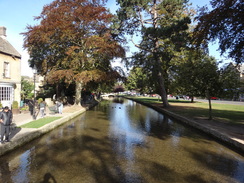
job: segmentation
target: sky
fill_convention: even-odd
[[[33,76],[33,70],[29,67],[28,62],[29,56],[26,50],[23,49],[23,37],[20,33],[26,32],[26,25],[35,25],[39,22],[33,20],[35,16],[39,16],[42,10],[44,5],[50,4],[53,0],[0,0],[0,10],[1,14],[0,19],[0,26],[3,26],[7,28],[6,35],[7,33],[7,39],[15,48],[22,56],[21,61],[21,76]],[[209,0],[190,0],[193,7],[209,5]],[[219,54],[217,50],[218,46],[216,44],[210,47],[210,55],[214,56],[218,60],[222,59]],[[116,4],[115,0],[108,0],[108,7],[113,13],[116,9]]]

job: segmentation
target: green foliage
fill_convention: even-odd
[[[21,79],[21,98],[22,100],[28,98],[32,98],[34,94],[32,93],[34,86],[35,85],[31,82],[30,82],[27,80],[22,76]]]
[[[221,96],[221,98],[224,98],[233,100],[237,100],[239,96],[238,97],[239,88],[241,87],[240,74],[237,68],[231,63],[224,68],[222,70],[221,68],[220,77],[223,87],[223,92]]]
[[[132,57],[131,65],[138,67],[143,67],[149,71],[148,77],[150,77],[151,88],[155,88],[162,98],[165,107],[168,106],[167,96],[168,84],[169,84],[168,77],[169,70],[174,64],[173,62],[176,57],[180,57],[182,50],[189,44],[188,27],[191,15],[186,6],[186,1],[180,0],[174,0],[154,1],[148,0],[142,1],[132,0],[117,0],[120,6],[118,11],[118,16],[121,22],[121,29],[123,29],[124,33],[141,35],[141,39],[140,43],[135,45],[141,50],[137,54]]]
[[[209,41],[214,41],[219,40],[219,48],[222,54],[227,53],[229,57],[233,59],[236,63],[240,63],[244,61],[243,48],[243,44],[244,16],[243,14],[244,4],[242,0],[211,0],[210,2],[213,8],[210,12],[206,7],[201,9],[201,12],[197,18],[198,22],[199,22],[196,28],[195,33],[195,37],[198,43],[198,44],[205,43],[206,48]]]
[[[29,62],[31,67],[36,67],[39,74],[45,75],[48,83],[50,84],[61,83],[65,83],[67,87],[71,84],[76,83],[76,101],[79,101],[79,96],[82,87],[94,83],[98,84],[103,83],[114,82],[119,75],[112,67],[110,62],[113,58],[125,56],[125,52],[123,48],[112,33],[112,20],[113,16],[104,6],[104,1],[96,0],[92,1],[86,0],[67,1],[65,0],[56,0],[44,7],[41,15],[35,18],[40,22],[40,25],[32,26],[27,26],[27,32],[23,33],[25,37],[24,47],[27,48],[30,54],[30,58]]]
[[[55,93],[56,93],[55,89],[57,89],[57,85],[60,86],[58,87],[62,89],[59,89],[57,93],[59,93],[56,95],[60,96],[60,93],[62,93],[67,88],[65,83],[58,83],[52,84],[46,83],[45,79],[43,84],[42,82],[43,85],[42,88],[41,87],[37,93],[36,98],[52,98]],[[63,89],[64,87],[65,89]]]
[[[43,98],[40,98],[37,100],[38,104],[40,104],[43,100]]]
[[[220,77],[218,69],[216,60],[214,58],[202,53],[200,53],[192,52],[188,54],[188,59],[187,61],[180,64],[177,69],[176,73],[177,73],[175,77],[178,88],[178,92],[182,94],[190,95],[191,97],[196,96],[198,96],[210,98],[214,96],[219,96],[219,95],[222,91],[222,87],[219,76]]]
[[[153,83],[149,82],[150,78],[150,73],[145,73],[145,69],[144,71],[143,68],[138,67],[134,67],[130,72],[126,82],[126,88],[129,90],[135,90],[140,92],[141,93],[151,93],[155,90],[152,86],[152,84]]]
[[[13,109],[18,109],[19,107],[18,101],[13,101],[12,106]]]
[[[22,106],[20,110],[23,111],[28,111],[29,110],[29,106],[27,105],[23,107]]]
[[[0,104],[0,108],[2,108],[3,107],[1,101]]]
[[[209,103],[209,119],[212,119],[212,114],[211,97],[214,97],[219,96],[222,91],[222,86],[220,80],[220,75],[218,69],[216,60],[214,58],[207,55],[203,53],[200,53],[194,56],[194,51],[192,56],[192,54],[188,55],[188,60],[180,65],[177,72],[177,82],[181,89],[193,98],[193,96],[200,96],[205,97],[208,99]]]

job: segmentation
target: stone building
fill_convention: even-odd
[[[20,103],[21,97],[20,99],[21,85],[21,56],[15,48],[7,41],[6,28],[4,27],[0,27],[0,101],[3,106],[7,106],[11,107],[13,102],[14,101],[18,101],[16,102]]]

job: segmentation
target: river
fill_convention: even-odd
[[[97,106],[49,133],[14,151],[4,156],[0,157],[0,183],[37,183],[41,182],[74,183],[165,183],[229,183],[244,183],[244,157],[217,142],[212,138],[194,129],[185,126],[172,120],[166,116],[133,101],[120,98],[110,101],[103,101]]]

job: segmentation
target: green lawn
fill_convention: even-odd
[[[208,118],[209,113],[209,109],[208,102],[197,102],[191,103],[190,101],[184,100],[169,100],[170,106],[168,109],[169,110],[180,115],[192,118],[200,118],[198,117],[204,118]],[[244,105],[238,105],[222,104],[212,103],[212,114],[214,119],[220,121],[237,124],[244,124]],[[162,103],[158,98],[148,97],[133,97],[134,99],[151,104],[158,104]]]
[[[46,124],[47,124],[61,118],[62,117],[44,117],[46,118],[41,118],[37,120],[32,121],[26,124],[19,126],[22,128],[39,128],[45,125]]]

